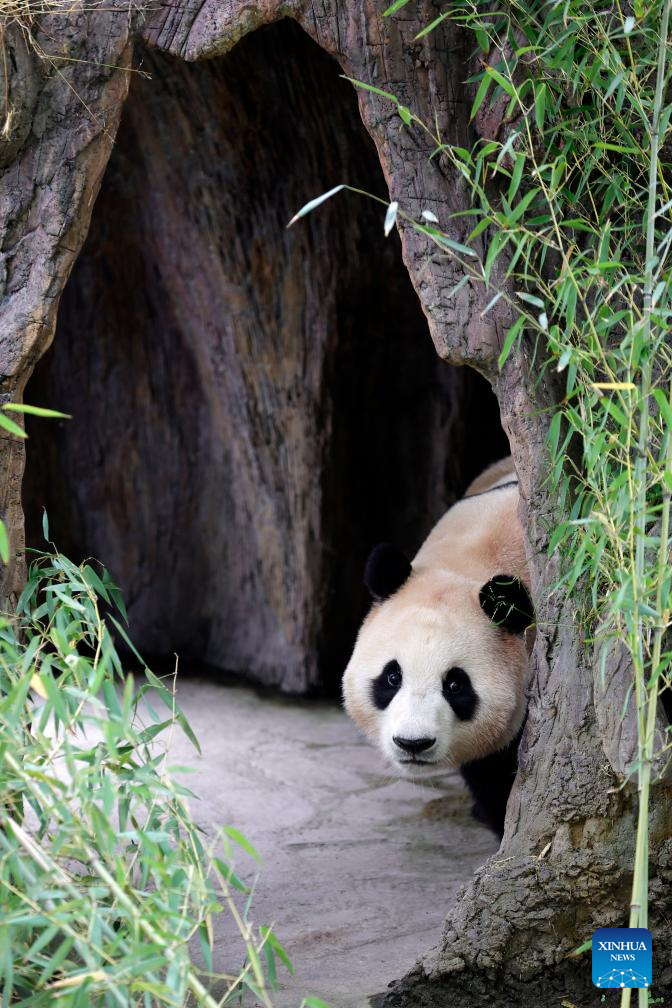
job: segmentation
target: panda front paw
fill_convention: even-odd
[[[475,802],[472,806],[471,813],[473,818],[477,821],[485,825],[490,825],[489,817],[486,811],[479,802]]]
[[[477,801],[472,805],[472,816],[475,820],[488,828],[497,835],[500,840],[502,840],[504,825],[505,808],[496,812]]]

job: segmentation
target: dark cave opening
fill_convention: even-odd
[[[288,231],[286,222],[306,200],[345,180],[385,197],[386,188],[374,147],[360,120],[355,96],[337,64],[288,19],[254,32],[224,58],[194,65],[148,51],[142,61],[152,80],[135,76],[85,245],[62,297],[54,344],[37,365],[25,401],[70,412],[74,420],[53,425],[30,420],[24,498],[28,546],[42,547],[41,508],[48,510],[52,539],[75,560],[94,555],[108,567],[126,596],[133,639],[148,657],[174,654],[291,691],[336,693],[366,601],[360,579],[366,554],[376,541],[393,540],[412,554],[442,512],[486,464],[508,452],[490,385],[473,371],[448,366],[437,358],[396,237],[383,238],[381,206],[343,193]]]

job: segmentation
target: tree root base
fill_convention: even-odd
[[[452,1008],[563,1008],[617,1008],[616,992],[601,992],[592,985],[590,973],[590,955],[581,959],[546,968],[542,973],[528,980],[517,978],[511,974],[470,970],[428,975],[420,962],[406,976],[390,985],[390,989],[370,998],[370,1008]],[[650,991],[654,1000],[672,995],[672,966],[663,966],[657,971],[654,963],[654,983]],[[633,991],[633,1005],[638,996]]]

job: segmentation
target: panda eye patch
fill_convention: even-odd
[[[475,714],[479,701],[478,695],[473,688],[469,675],[462,669],[458,667],[454,667],[447,672],[443,681],[443,695],[453,710],[457,718],[462,721],[471,720]]]
[[[389,704],[401,687],[403,675],[399,664],[395,659],[387,663],[378,677],[372,680],[372,700],[377,709],[384,710]]]

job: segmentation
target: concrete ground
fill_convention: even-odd
[[[263,857],[251,915],[257,924],[272,923],[295,965],[294,977],[282,970],[273,1008],[298,1008],[305,993],[318,995],[335,1008],[365,1008],[369,998],[411,967],[419,955],[438,942],[444,917],[460,885],[498,847],[494,837],[470,818],[470,801],[458,774],[446,774],[421,784],[391,778],[381,757],[362,737],[337,704],[298,701],[258,695],[253,689],[220,685],[216,680],[186,677],[179,680],[178,700],[201,741],[203,753],[200,758],[184,738],[174,737],[170,763],[185,763],[197,769],[183,781],[201,797],[192,807],[195,818],[210,830],[227,823],[245,833]],[[216,919],[215,970],[237,970],[241,955],[228,914]],[[241,854],[235,866],[246,879],[254,878],[254,863]]]

